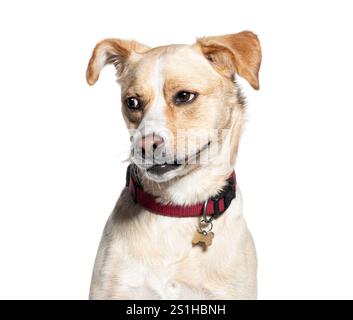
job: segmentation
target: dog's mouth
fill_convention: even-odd
[[[168,172],[176,169],[180,167],[182,165],[180,164],[175,163],[171,164],[165,163],[163,164],[157,164],[152,166],[147,169],[147,172],[151,173],[151,174],[160,176]]]
[[[167,162],[160,164],[154,164],[146,169],[147,172],[153,175],[157,176],[161,176],[167,173],[177,169],[183,166],[196,162],[195,160],[200,157],[201,153],[209,147],[211,143],[211,141],[210,141],[200,148],[197,152],[190,156],[189,155],[182,159],[175,160],[173,163]]]

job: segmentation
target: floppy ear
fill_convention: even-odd
[[[257,90],[259,89],[259,83],[258,74],[261,62],[261,50],[260,43],[256,35],[249,31],[244,31],[239,33],[220,36],[206,37],[198,39],[197,42],[206,58],[209,60],[218,71],[229,78],[233,79],[235,73],[246,79],[253,88]]]
[[[93,85],[98,80],[100,72],[106,64],[113,64],[116,68],[119,76],[121,75],[125,68],[128,62],[129,57],[134,53],[142,53],[148,50],[148,47],[137,42],[132,40],[109,39],[105,39],[98,43],[95,47],[89,62],[86,74],[86,78],[89,85]]]

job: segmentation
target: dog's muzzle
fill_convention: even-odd
[[[133,146],[134,160],[135,164],[143,168],[148,172],[152,174],[157,176],[162,175],[170,171],[178,168],[181,164],[177,163],[174,159],[167,159],[166,145],[164,139],[160,136],[154,133],[141,137]]]

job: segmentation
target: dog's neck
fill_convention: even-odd
[[[229,168],[222,173],[218,172],[216,175],[213,170],[216,169],[209,166],[200,166],[182,177],[178,177],[170,181],[159,183],[153,182],[144,177],[142,179],[145,191],[159,198],[160,201],[164,203],[169,203],[177,205],[191,205],[205,201],[216,194],[227,184],[227,180],[232,172],[232,168]]]

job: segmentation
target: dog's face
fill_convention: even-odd
[[[127,41],[115,39],[106,39],[96,45],[88,66],[87,75],[88,84],[92,85],[97,81],[100,71],[105,64],[112,63],[117,67],[118,82],[121,84],[122,110],[125,121],[131,133],[132,159],[145,173],[150,180],[165,181],[186,173],[196,166],[201,165],[200,158],[206,153],[208,161],[219,154],[225,132],[230,131],[234,122],[234,112],[241,118],[243,108],[240,94],[234,82],[235,73],[245,78],[255,89],[259,88],[258,75],[261,59],[260,45],[256,36],[249,31],[236,34],[214,37],[202,38],[192,45],[173,45],[153,48],[149,48],[134,41]]]

